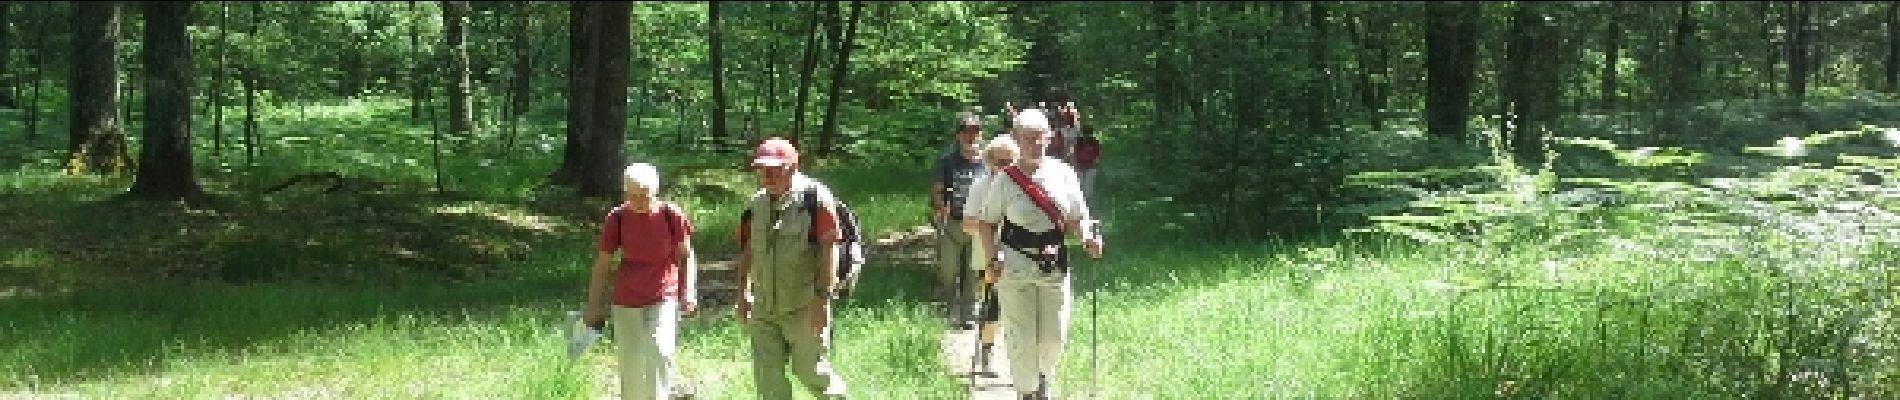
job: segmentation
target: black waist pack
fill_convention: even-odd
[[[1030,232],[1018,225],[1005,220],[999,240],[1006,246],[1017,250],[1037,264],[1040,271],[1046,273],[1069,273],[1069,248],[1062,240],[1062,233],[1059,229],[1038,233]]]

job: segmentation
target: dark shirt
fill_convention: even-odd
[[[980,158],[974,159],[964,157],[962,153],[953,148],[941,155],[937,161],[934,177],[935,182],[943,184],[942,198],[950,209],[950,217],[960,219],[968,193],[975,180],[985,171]]]

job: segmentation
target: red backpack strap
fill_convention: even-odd
[[[1037,185],[1022,171],[1015,165],[1011,165],[1004,168],[1005,173],[1016,183],[1038,208],[1042,210],[1054,225],[1057,231],[1063,230],[1064,222],[1059,211],[1043,190]]]

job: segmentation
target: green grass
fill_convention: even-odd
[[[199,179],[215,195],[211,201],[189,204],[126,202],[115,197],[131,184],[129,177],[68,177],[59,175],[58,145],[49,134],[8,154],[0,184],[0,214],[12,218],[0,238],[0,336],[19,339],[0,343],[0,396],[73,394],[102,398],[311,397],[368,398],[598,398],[611,387],[611,340],[576,363],[566,361],[557,322],[584,297],[585,269],[599,217],[611,204],[537,186],[558,158],[558,147],[539,147],[558,126],[531,125],[516,151],[499,151],[500,138],[481,135],[444,159],[448,193],[434,193],[427,128],[410,127],[397,104],[367,103],[312,106],[301,119],[292,111],[264,115],[266,147],[249,167],[236,145],[213,157],[207,140],[200,140]],[[936,359],[941,320],[916,297],[929,280],[922,270],[871,266],[864,290],[840,306],[835,359],[856,394],[869,398],[954,398],[961,390]],[[703,261],[729,256],[738,203],[755,186],[749,174],[716,157],[651,157],[668,173],[665,196],[692,211]],[[752,398],[748,347],[728,308],[711,308],[683,323],[681,368],[702,398]],[[923,206],[896,192],[882,192],[894,179],[917,180],[926,172],[837,166],[812,172],[831,183],[860,213],[869,234],[895,229]],[[304,186],[267,194],[263,190],[297,174],[336,171],[357,184],[335,194]]]
[[[1265,241],[1224,238],[1205,208],[1141,194],[1157,171],[1107,170],[1097,214],[1108,218],[1109,259],[1078,262],[1076,305],[1058,389],[1110,398],[1888,398],[1900,392],[1900,333],[1894,240],[1878,232],[1820,242],[1767,227],[1710,232],[1702,209],[1564,211],[1492,220],[1480,239],[1429,246],[1363,233]],[[360,103],[271,118],[273,145],[254,167],[202,162],[202,178],[217,198],[201,205],[116,201],[129,179],[60,176],[49,137],[0,160],[0,309],[0,337],[24,339],[0,342],[0,396],[73,394],[88,398],[327,397],[352,398],[598,398],[611,387],[612,342],[570,364],[555,325],[580,302],[593,231],[609,203],[536,186],[559,154],[526,139],[516,152],[495,151],[496,138],[482,135],[445,162],[451,193],[434,193],[426,130],[411,127],[390,104]],[[925,270],[873,265],[839,313],[834,361],[859,398],[961,398],[961,387],[937,360],[942,321],[921,297],[931,278]],[[730,255],[738,204],[755,184],[733,155],[653,155],[666,175],[664,196],[691,211],[703,260]],[[892,161],[816,166],[807,172],[829,183],[857,210],[870,235],[924,223],[925,162]],[[746,339],[725,308],[711,308],[682,324],[681,371],[702,398],[752,398]],[[337,171],[382,189],[323,193],[305,188],[265,195],[261,189],[309,171]],[[551,133],[556,125],[544,124],[523,132]]]

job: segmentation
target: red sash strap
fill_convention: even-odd
[[[1038,208],[1042,210],[1054,225],[1058,232],[1062,231],[1065,225],[1060,213],[1046,193],[1015,165],[1011,165],[1004,168],[1005,173],[1016,183]]]

